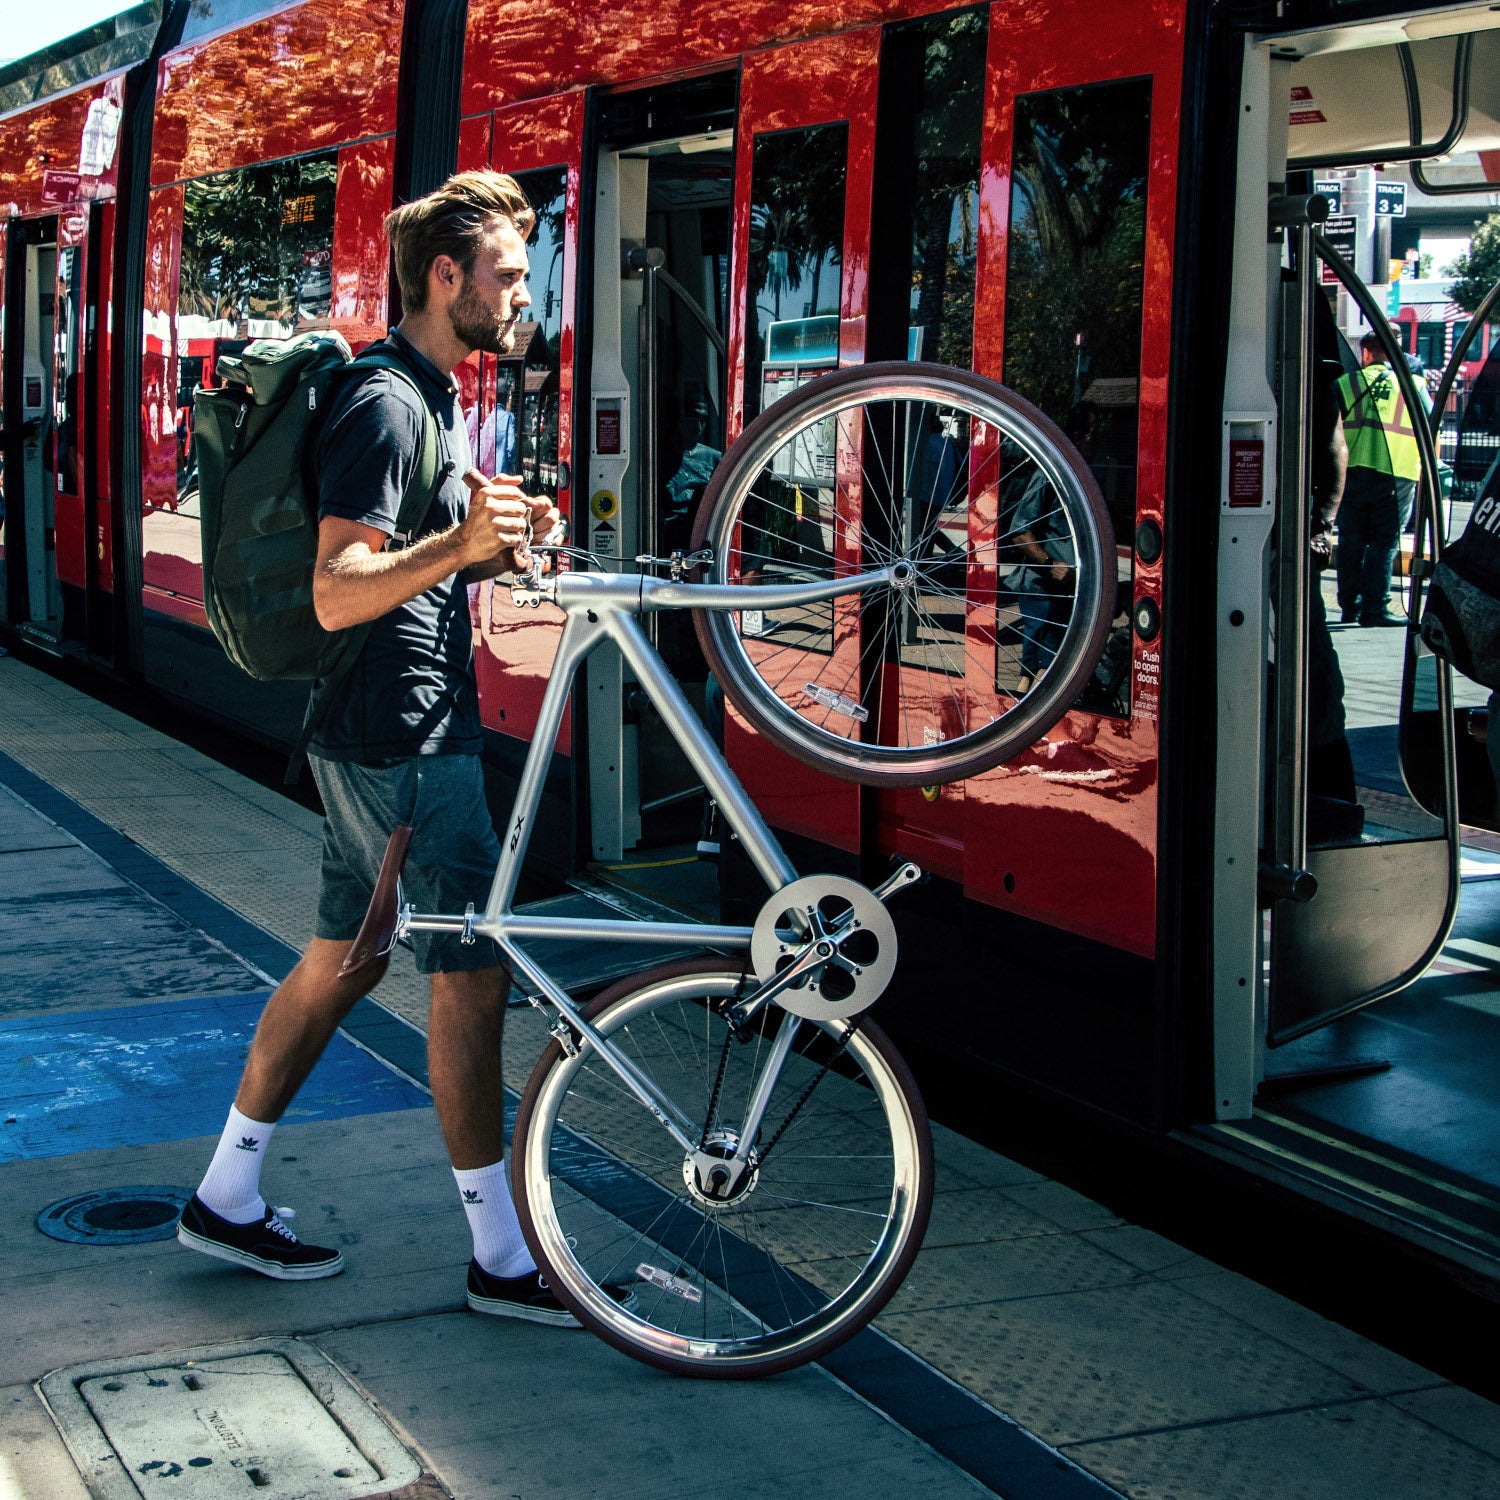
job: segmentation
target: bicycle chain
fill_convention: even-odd
[[[719,1010],[726,1023],[726,1032],[715,1080],[712,1089],[697,1150],[701,1151],[705,1149],[715,1115],[725,1073],[730,1044],[737,1036],[736,1028],[729,1022],[728,1013],[732,1006],[727,1000],[720,1002]],[[748,961],[743,967],[732,1003],[736,1005],[744,998],[744,991],[749,979]]]
[[[757,1169],[762,1168],[771,1151],[786,1131],[858,1030],[863,1017],[862,1012],[849,1023],[845,1033],[818,1073],[805,1088],[762,1151],[757,1154],[754,1164]]]

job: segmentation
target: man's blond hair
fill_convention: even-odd
[[[535,225],[535,214],[519,184],[507,174],[485,169],[455,174],[436,190],[396,209],[385,218],[383,227],[393,249],[403,311],[420,313],[426,305],[428,272],[438,255],[449,255],[467,275],[472,269],[484,239],[498,218],[508,220],[524,239]]]

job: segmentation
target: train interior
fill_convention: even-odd
[[[1284,193],[1265,295],[1268,379],[1277,399],[1280,493],[1306,495],[1305,506],[1282,509],[1272,534],[1265,625],[1272,665],[1266,691],[1257,952],[1245,955],[1263,981],[1242,1063],[1227,1066],[1223,1004],[1217,1045],[1220,1121],[1199,1138],[1347,1209],[1404,1225],[1409,1236],[1494,1277],[1500,1249],[1500,857],[1495,785],[1484,742],[1487,690],[1446,669],[1411,630],[1369,628],[1353,548],[1327,566],[1315,545],[1331,443],[1329,390],[1355,391],[1366,298],[1394,315],[1399,304],[1403,236],[1419,259],[1414,229],[1360,199],[1400,196],[1415,225],[1462,191],[1492,192],[1500,175],[1495,15],[1488,12],[1436,15],[1303,36],[1283,36],[1251,53],[1246,100],[1267,89],[1269,181]],[[1412,369],[1411,398],[1443,400],[1436,445],[1440,480],[1400,537],[1387,611],[1405,626],[1423,570],[1425,527],[1453,540],[1494,483],[1493,366],[1455,349],[1453,386],[1438,393],[1438,375]],[[1334,199],[1322,238],[1345,244],[1341,269],[1316,252],[1296,206],[1314,191]],[[1227,499],[1221,544],[1258,539],[1255,519],[1234,513]],[[1358,471],[1349,468],[1342,502],[1361,515]],[[1247,1081],[1254,1095],[1250,1118],[1235,1088]]]
[[[667,558],[687,551],[696,506],[725,446],[729,254],[734,164],[733,81],[712,79],[651,90],[646,98],[625,94],[605,106],[600,155],[591,394],[593,480],[589,488],[589,546],[604,565],[634,571],[637,557]],[[634,684],[611,646],[590,661],[589,859],[584,878],[692,915],[718,920],[717,833],[702,786],[644,694]],[[708,690],[708,669],[688,616],[675,612],[647,617],[651,637],[696,710],[716,732],[723,708]],[[621,411],[630,428],[623,444],[601,434],[617,433]]]

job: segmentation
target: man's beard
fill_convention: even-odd
[[[515,342],[514,321],[501,320],[493,309],[486,304],[472,282],[467,283],[449,310],[450,323],[456,338],[470,349],[498,355],[512,352]]]

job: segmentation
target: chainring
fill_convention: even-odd
[[[752,932],[750,956],[757,978],[764,982],[798,959],[811,944],[823,942],[831,948],[827,957],[774,997],[777,1004],[792,1014],[812,1020],[849,1018],[863,1011],[880,998],[894,973],[898,946],[894,924],[885,906],[866,886],[835,875],[814,875],[795,880],[771,896],[761,909]]]

